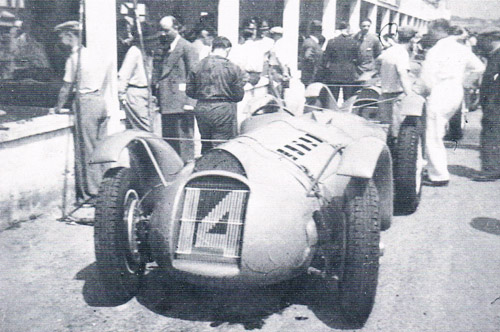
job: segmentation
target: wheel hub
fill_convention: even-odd
[[[126,261],[127,269],[132,273],[137,272],[143,264],[143,260],[140,252],[141,238],[139,230],[142,226],[141,212],[139,206],[140,199],[138,193],[133,189],[129,189],[125,195],[124,204],[124,213],[123,220],[126,228],[127,236],[127,257]]]

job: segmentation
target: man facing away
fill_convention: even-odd
[[[391,129],[391,134],[393,138],[398,137],[399,127],[402,120],[400,117],[400,109],[401,97],[412,94],[412,81],[409,74],[410,70],[410,56],[412,40],[418,33],[410,27],[401,27],[398,31],[397,39],[395,44],[384,51],[378,58],[382,95],[381,100],[392,100],[379,104],[383,115],[387,116],[386,120],[392,124]],[[395,97],[399,99],[393,100]]]
[[[446,124],[461,105],[463,98],[464,80],[467,78],[474,81],[473,77],[479,78],[485,67],[478,57],[473,54],[471,50],[457,41],[457,36],[452,35],[439,40],[428,52],[422,66],[421,79],[428,94],[426,106],[426,151],[428,175],[423,184],[430,186],[447,186],[449,181],[449,173],[447,167],[447,155],[443,140]]]
[[[355,94],[356,88],[354,85],[357,77],[356,68],[356,62],[358,50],[357,42],[350,36],[348,23],[340,21],[339,25],[340,35],[328,41],[326,49],[323,55],[320,81],[330,86],[332,92],[337,100],[339,95],[340,87],[342,87],[344,100],[346,100]]]
[[[74,142],[75,146],[75,175],[77,200],[86,201],[96,196],[103,173],[102,165],[95,164],[89,165],[90,156],[96,146],[99,139],[105,136],[107,113],[102,92],[106,77],[107,70],[101,56],[91,53],[86,47],[80,46],[79,33],[79,21],[69,21],[56,26],[54,30],[58,32],[61,43],[66,46],[71,48],[72,52],[65,65],[65,73],[57,104],[52,112],[59,113],[65,104],[72,90],[77,84],[79,100],[75,100],[74,109],[77,119],[75,126]]]
[[[361,21],[360,26],[360,31],[353,38],[358,42],[359,48],[357,63],[358,80],[363,82],[369,80],[375,73],[375,59],[381,54],[382,48],[380,42],[378,38],[375,34],[369,33],[370,28],[372,24],[371,19],[366,18]]]
[[[195,113],[202,140],[229,140],[237,135],[237,110],[236,103],[242,100],[244,95],[245,73],[241,68],[227,59],[232,46],[231,42],[225,37],[218,36],[212,41],[212,53],[201,61],[189,75],[187,85],[186,93],[190,97],[198,100],[195,109]],[[202,141],[202,153],[206,152],[215,146],[219,142]]]
[[[164,33],[165,41],[164,55],[161,61],[158,72],[159,76],[155,81],[157,86],[158,92],[160,111],[162,114],[162,136],[175,139],[167,141],[177,152],[184,162],[187,162],[194,159],[194,145],[193,141],[194,125],[194,114],[192,113],[194,101],[189,99],[185,93],[187,77],[189,73],[195,66],[198,62],[198,55],[196,50],[191,43],[180,36],[179,31],[180,25],[176,19],[172,16],[166,16],[160,20],[160,26]]]

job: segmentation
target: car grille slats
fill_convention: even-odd
[[[184,199],[182,211],[179,221],[179,232],[176,253],[176,258],[181,259],[235,263],[240,257],[242,234],[249,192],[245,185],[241,184],[239,188],[221,188],[220,182],[210,187],[210,181],[198,182],[194,181],[184,188]]]

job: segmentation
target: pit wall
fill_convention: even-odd
[[[73,121],[70,115],[63,114],[40,117],[18,123],[6,123],[5,126],[10,130],[0,131],[0,230],[7,228],[12,222],[33,218],[49,211],[48,209],[61,208],[63,203],[63,193],[66,193],[66,199],[67,209],[71,209],[74,202],[74,157],[72,129]]]

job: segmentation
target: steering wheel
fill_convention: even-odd
[[[285,108],[277,104],[268,104],[263,106],[262,106],[253,112],[252,111],[251,116],[256,116],[265,114],[276,113],[283,111],[288,114],[292,116],[295,116],[292,112]]]

